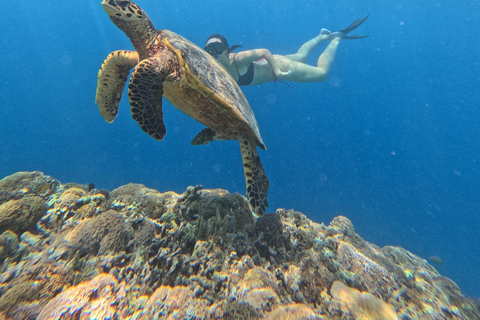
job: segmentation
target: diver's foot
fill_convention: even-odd
[[[327,29],[323,28],[322,28],[320,32],[320,35],[325,35],[329,36],[332,32]]]
[[[328,40],[332,40],[336,38],[343,39],[358,39],[368,37],[366,36],[356,35],[348,36],[344,33],[339,31],[337,32],[332,32],[324,28],[322,28],[320,34],[322,36],[326,36]]]
[[[344,39],[346,36],[347,35],[341,32],[330,32],[329,36],[329,40],[332,40],[336,38]]]

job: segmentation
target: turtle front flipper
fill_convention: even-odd
[[[131,107],[132,117],[140,126],[142,130],[157,140],[162,140],[166,132],[166,130],[163,119],[162,101],[163,89],[163,81],[173,72],[171,64],[161,62],[168,61],[157,57],[153,57],[141,61],[135,68],[131,76],[128,88],[128,95]]]
[[[118,112],[118,108],[127,79],[129,73],[132,68],[139,63],[139,58],[138,53],[134,51],[119,50],[113,52],[106,58],[101,67],[97,76],[97,88],[95,101],[98,105],[101,114],[108,123],[112,122],[116,117]]]
[[[250,140],[244,139],[239,139],[246,182],[246,188],[249,201],[258,216],[262,216],[268,206],[267,197],[269,186],[269,182],[257,152],[256,147]]]

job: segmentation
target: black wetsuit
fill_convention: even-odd
[[[254,78],[254,67],[253,62],[251,62],[246,73],[244,75],[240,75],[235,61],[235,54],[233,58],[234,64],[235,65],[238,77],[238,78],[237,82],[239,86],[246,86],[251,84]]]

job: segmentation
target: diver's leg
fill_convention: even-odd
[[[323,69],[327,76],[328,76],[329,73],[333,64],[337,49],[341,39],[337,37],[337,38],[332,39],[328,46],[320,56],[318,59],[317,64],[317,68]]]
[[[300,62],[305,63],[308,56],[323,42],[329,39],[329,35],[320,33],[317,37],[314,38],[303,44],[295,54],[285,55],[286,58],[291,60]]]
[[[329,48],[326,49],[319,60],[319,66],[312,66],[301,62],[290,60],[283,56],[274,55],[278,67],[283,71],[288,70],[292,71],[290,75],[285,77],[280,76],[277,80],[286,80],[296,82],[321,82],[326,80],[330,72],[334,59],[336,49],[338,45],[339,39],[335,39],[329,44]],[[268,69],[270,76],[271,74],[271,68],[266,68],[264,69]]]
[[[324,67],[311,66],[305,63],[300,62],[291,60],[283,56],[279,56],[275,55],[275,60],[281,71],[290,70],[293,72],[288,76],[279,76],[277,80],[286,80],[296,82],[318,82],[325,81],[327,78],[331,68],[331,64]],[[258,76],[260,77],[261,70],[267,77],[267,73],[271,78],[272,70],[268,64],[263,69],[259,68],[255,69],[255,78],[257,78],[257,69],[259,72]],[[273,78],[268,80],[262,82],[262,83],[273,80]]]

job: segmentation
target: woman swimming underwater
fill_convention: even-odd
[[[357,28],[370,16],[368,14],[365,18],[358,19],[345,29],[336,32],[332,32],[323,28],[318,36],[303,44],[300,48],[297,53],[283,56],[281,55],[274,55],[267,49],[258,49],[243,51],[236,53],[231,52],[241,46],[237,45],[229,47],[227,40],[222,36],[218,34],[213,35],[208,38],[204,49],[222,64],[237,82],[240,86],[255,85],[278,80],[287,80],[295,82],[320,82],[326,80],[331,69],[339,43],[343,39],[358,39],[366,37],[358,35],[348,36],[348,33]],[[316,67],[305,64],[307,58],[319,44],[330,39],[330,42],[318,59]]]

